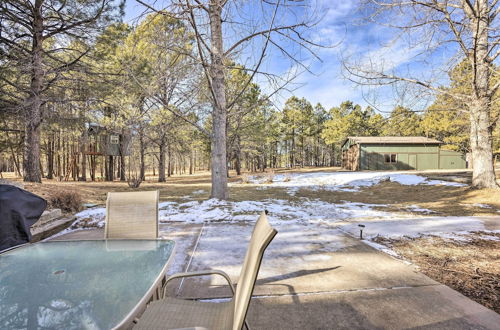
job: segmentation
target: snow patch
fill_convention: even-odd
[[[500,241],[500,237],[491,235],[481,235],[480,238],[484,240],[499,241]]]
[[[390,181],[399,183],[403,185],[417,185],[425,182],[426,178],[421,176],[404,174],[399,174],[397,175],[391,175],[390,177]]]
[[[192,195],[198,195],[206,193],[206,191],[202,189],[201,190],[197,190],[193,192],[192,191]]]
[[[273,182],[265,185],[267,187],[285,187],[290,195],[295,195],[299,189],[304,188],[314,190],[346,191],[349,192],[357,191],[361,188],[375,185],[383,181],[390,181],[399,183],[403,185],[415,185],[424,184],[428,185],[465,186],[467,184],[437,180],[429,180],[422,176],[411,174],[405,174],[402,172],[317,172],[313,173],[302,173],[278,174],[274,176]],[[261,184],[265,183],[266,178],[262,176],[250,176],[250,182],[254,184]]]
[[[394,257],[399,257],[399,256],[396,252],[384,245],[374,242],[370,240],[363,240],[363,244],[364,243],[376,249]]]
[[[411,205],[407,207],[406,208],[406,209],[412,212],[418,212],[427,214],[436,213],[435,211],[428,209],[419,207],[418,205]]]
[[[476,231],[484,231],[485,227],[482,219],[478,217],[430,217],[428,218],[404,219],[390,219],[379,221],[367,221],[362,223],[366,226],[362,235],[367,238],[373,238],[377,236],[381,236],[390,238],[409,237],[417,237],[422,234],[430,234],[439,236],[445,233],[467,232]],[[353,222],[339,223],[342,229],[354,235],[359,235],[359,221]]]
[[[471,205],[475,207],[486,208],[490,209],[493,207],[487,204],[475,203]]]

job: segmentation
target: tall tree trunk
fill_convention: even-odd
[[[42,178],[45,177],[44,175],[42,162],[40,157],[39,165],[40,173]]]
[[[304,134],[302,131],[301,135],[300,140],[301,138],[301,167],[303,168],[306,164],[306,153],[304,144],[305,144],[303,133]]]
[[[167,176],[169,177],[173,174],[172,161],[172,156],[170,143],[167,148],[168,159],[167,170]]]
[[[54,167],[54,149],[55,139],[53,134],[52,134],[48,136],[47,149],[47,179],[53,179]]]
[[[221,16],[222,8],[220,0],[211,0],[209,7],[209,12],[211,39],[211,52],[210,77],[213,96],[213,120],[211,142],[211,198],[224,199],[228,198],[227,182],[226,139],[226,128],[227,116],[223,54],[224,52],[223,47],[222,18]]]
[[[82,181],[86,181],[87,179],[86,172],[87,174],[87,162],[86,151],[88,139],[87,136],[87,130],[84,124],[83,126],[83,132],[81,146],[81,163],[82,173],[80,179]]]
[[[470,118],[471,124],[470,139],[472,154],[472,163],[473,171],[472,186],[476,188],[497,188],[496,180],[494,170],[492,146],[492,130],[490,124],[489,112],[484,111],[485,107],[489,107],[485,100],[476,100],[472,105],[470,111]]]
[[[156,176],[156,172],[155,161],[155,157],[152,157],[152,165],[153,173],[153,177]]]
[[[122,134],[120,137],[120,181],[126,181],[126,167],[125,150],[124,141],[122,140],[124,135]]]
[[[165,172],[165,143],[166,145],[165,139],[163,139],[160,141],[159,148],[159,177],[158,182],[164,182],[166,181]]]
[[[194,161],[193,152],[192,150],[188,151],[190,152],[189,157],[189,175],[192,175],[193,173],[194,163],[193,165]]]
[[[60,129],[57,134],[57,154],[56,158],[57,168],[57,179],[60,179],[62,170],[61,167],[61,134]]]
[[[41,182],[40,163],[40,127],[42,120],[42,102],[41,94],[43,87],[43,80],[44,76],[43,67],[43,21],[41,9],[43,0],[36,0],[34,4],[33,13],[33,31],[31,67],[31,79],[29,92],[30,94],[26,102],[24,111],[25,113],[25,129],[24,150],[23,169],[24,175],[23,180],[27,182]]]
[[[141,180],[145,181],[145,149],[144,136],[144,132],[142,128],[141,128],[139,132],[139,138],[140,158],[140,176]]]
[[[89,156],[90,166],[90,171],[91,181],[95,181],[96,165],[96,157],[95,155],[91,155]]]
[[[15,169],[17,173],[17,174],[20,178],[22,176],[20,166],[20,161],[18,160],[18,156],[13,147],[13,141],[15,140],[11,140],[11,139],[8,132],[6,132],[6,135],[9,141],[8,146],[9,144],[9,149],[11,153],[11,157],[14,163]]]
[[[236,160],[235,167],[236,173],[237,175],[241,175],[241,144],[240,137],[239,134],[236,138]]]
[[[102,171],[104,167],[104,175],[105,181],[109,181],[109,175],[108,173],[109,167],[108,163],[109,161],[107,156],[104,156],[104,164],[101,164],[101,177],[102,175]]]
[[[106,180],[109,181],[114,181],[114,157],[112,156],[107,156],[107,166],[108,164],[107,172],[107,176]]]
[[[472,60],[474,72],[474,89],[472,94],[473,100],[470,106],[470,120],[471,124],[470,133],[470,141],[472,153],[473,173],[472,186],[476,188],[498,188],[496,181],[493,162],[492,141],[492,125],[490,116],[491,104],[490,85],[491,65],[488,61],[489,25],[489,16],[490,14],[488,1],[484,0],[478,0],[476,4],[476,11],[477,13],[471,21],[471,29],[477,38],[475,50],[470,56]]]

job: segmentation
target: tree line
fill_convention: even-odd
[[[422,113],[403,106],[397,106],[386,116],[368,106],[364,108],[350,100],[328,110],[319,103],[314,105],[306,99],[293,96],[286,101],[281,109],[274,108],[266,99],[258,85],[253,83],[229,118],[227,130],[227,154],[228,168],[239,175],[244,171],[262,171],[273,168],[315,166],[339,166],[341,158],[341,145],[348,136],[424,136],[444,141],[444,148],[466,153],[470,152],[469,135],[470,128],[465,111],[444,93],[438,95],[433,103]],[[133,178],[146,179],[146,173],[155,176],[161,183],[174,174],[190,174],[210,169],[210,140],[194,126],[161,107],[156,108],[136,107],[135,98],[127,99],[134,91],[133,85],[124,91],[125,86],[122,82],[118,91],[123,96],[109,100],[118,100],[125,104],[120,111],[111,111],[104,117],[100,111],[94,112],[85,109],[81,112],[68,109],[52,110],[54,116],[49,116],[42,126],[40,171],[45,178],[66,180],[129,180]],[[129,156],[107,157],[84,153],[92,138],[88,135],[89,123],[98,123],[130,136]],[[1,131],[2,170],[22,173],[22,129]],[[137,38],[147,43],[146,38],[135,35],[142,27],[132,30],[123,24],[109,27],[103,37],[105,41],[110,36],[120,32],[124,41],[113,50],[113,54],[128,54],[127,41]],[[460,83],[468,72],[462,63],[450,72],[450,88],[463,88]],[[236,68],[231,72],[229,88],[245,80],[243,69]],[[9,127],[22,128],[22,118],[9,116]],[[498,127],[493,133],[494,149],[500,152],[500,131]],[[211,124],[209,116],[202,120],[196,120],[207,129]],[[144,65],[134,60],[135,65]],[[499,110],[495,105],[494,113]],[[111,58],[103,55],[102,59]]]
[[[141,183],[147,172],[153,172],[161,183],[174,173],[192,173],[201,169],[210,169],[212,180],[212,197],[222,199],[228,198],[227,177],[230,169],[264,170],[269,167],[281,167],[338,165],[340,142],[350,135],[424,135],[438,138],[457,150],[472,152],[474,166],[473,187],[496,187],[492,162],[494,151],[498,146],[498,88],[500,84],[496,76],[497,37],[489,37],[498,11],[497,5],[477,0],[474,7],[464,2],[450,15],[448,5],[431,2],[390,2],[372,10],[373,18],[381,17],[384,11],[410,9],[405,32],[411,33],[410,29],[439,24],[439,31],[459,31],[454,40],[463,50],[462,61],[449,71],[450,86],[435,86],[424,81],[381,71],[359,63],[344,63],[352,79],[361,84],[394,84],[401,81],[434,91],[435,103],[422,113],[398,105],[387,117],[368,107],[364,109],[348,101],[327,111],[319,104],[314,106],[304,98],[292,97],[278,110],[270,100],[292,81],[295,75],[266,72],[262,64],[272,52],[279,54],[292,65],[305,68],[302,53],[316,59],[319,45],[311,33],[318,20],[309,9],[296,2],[286,2],[209,0],[205,1],[172,0],[166,8],[156,8],[139,0],[150,13],[135,26],[122,23],[123,2],[111,0],[89,0],[84,3],[74,0],[5,0],[0,3],[0,72],[1,168],[13,169],[26,181],[41,182],[42,177],[79,180],[127,180]],[[103,153],[102,135],[118,145],[114,154]],[[260,11],[258,15],[240,15],[250,9]],[[265,92],[256,82],[267,80]],[[435,18],[427,22],[427,13]]]
[[[71,176],[86,180],[88,163],[92,178],[99,166],[106,179],[111,180],[116,175],[122,179],[127,171],[126,151],[100,159],[97,151],[82,150],[87,143],[87,135],[77,141],[67,137],[87,129],[86,124],[96,123],[121,137],[137,134],[139,145],[132,150],[138,150],[139,179],[143,176],[149,151],[155,147],[159,150],[149,162],[157,164],[160,180],[165,180],[165,168],[172,168],[172,160],[183,163],[187,152],[209,150],[210,159],[196,158],[192,167],[201,159],[210,166],[212,179],[212,198],[227,199],[227,157],[245,143],[231,130],[245,130],[243,118],[269,103],[269,98],[287,85],[296,75],[281,76],[264,71],[262,64],[271,51],[280,53],[291,63],[300,63],[303,52],[314,55],[314,49],[321,45],[311,42],[310,32],[317,22],[314,11],[304,9],[301,4],[277,2],[211,0],[207,1],[171,1],[163,8],[155,8],[146,2],[139,1],[150,14],[134,27],[121,23],[124,2],[112,0],[91,0],[83,2],[75,0],[7,0],[0,3],[0,105],[4,131],[10,133],[8,148],[13,162],[26,181],[41,182],[42,176],[53,176],[55,171],[67,178]],[[266,97],[254,83],[257,77],[268,79],[273,87]],[[240,15],[247,10],[261,11],[259,15]],[[236,60],[245,52],[245,65],[239,65]],[[63,157],[53,152],[57,150],[69,154]],[[22,146],[12,143],[21,140]],[[189,139],[197,140],[190,145]]]

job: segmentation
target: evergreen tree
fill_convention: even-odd
[[[383,129],[382,134],[386,136],[418,136],[422,135],[421,118],[419,115],[407,108],[400,106],[396,106],[390,114],[390,115]]]
[[[7,67],[15,67],[16,77],[9,81],[9,69],[6,74],[2,73],[2,81],[7,82],[11,89],[7,103],[21,113],[24,123],[24,155],[23,159],[24,181],[41,182],[40,162],[41,126],[44,120],[47,104],[52,95],[64,96],[68,85],[61,86],[57,83],[69,78],[68,74],[75,69],[88,50],[70,46],[77,40],[82,43],[90,44],[96,33],[108,24],[111,19],[115,18],[115,0],[89,0],[84,2],[72,0],[63,1],[55,0],[2,0],[0,4],[0,35],[1,72]],[[16,101],[12,103],[14,94]]]

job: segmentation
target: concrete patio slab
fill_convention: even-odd
[[[334,228],[320,225],[315,227],[292,224],[278,226],[278,234],[267,249],[259,275],[255,295],[269,295],[303,293],[339,290],[349,290],[420,286],[437,284],[435,281],[416,271],[415,267],[404,263],[374,249]],[[208,269],[219,269],[228,273],[234,282],[237,282],[251,232],[253,228],[250,224],[212,224],[204,226],[200,241],[194,253],[190,271]],[[184,280],[180,293],[183,297],[227,297],[229,292],[223,279],[214,277]]]
[[[173,239],[176,243],[176,250],[174,258],[171,263],[171,265],[167,271],[167,275],[171,275],[180,272],[185,272],[189,265],[192,253],[196,245],[201,229],[204,226],[200,224],[172,223],[167,225],[160,224],[160,237],[168,239]]]
[[[252,329],[460,329],[499,329],[500,315],[478,304],[457,292],[419,273],[414,267],[370,247],[359,240],[345,234],[334,227],[321,224],[309,226],[285,222],[276,226],[279,233],[266,252],[248,315]],[[177,251],[168,273],[206,269],[220,269],[228,272],[233,282],[237,282],[249,238],[253,227],[251,222],[201,224],[169,223],[160,225],[160,236],[176,240]],[[205,277],[197,280],[185,280],[180,287],[178,281],[169,286],[168,295],[195,298],[218,298],[230,296],[228,287],[218,278]],[[71,232],[56,239],[101,239],[104,234],[102,229]]]
[[[248,318],[250,325],[253,329],[448,329],[452,330],[471,329],[498,329],[500,322],[500,315],[474,302],[457,292],[444,285],[433,285],[420,287],[379,290],[368,290],[332,293],[279,296],[253,299],[250,306]]]

